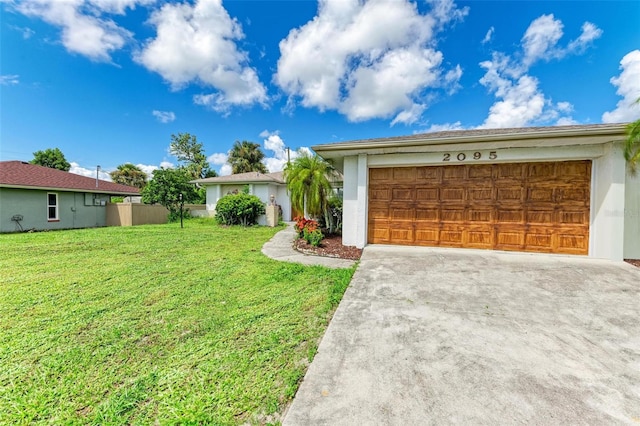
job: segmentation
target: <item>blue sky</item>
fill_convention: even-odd
[[[269,170],[280,170],[286,159],[285,147],[295,150],[321,143],[411,134],[447,129],[625,122],[640,118],[640,105],[633,103],[640,95],[640,2],[636,1],[420,1],[392,0],[376,1],[326,0],[322,1],[110,0],[0,0],[0,87],[1,93],[0,160],[30,160],[34,151],[58,146],[79,174],[94,175],[98,164],[105,173],[126,162],[137,164],[147,171],[178,164],[168,152],[171,134],[190,132],[202,142],[213,167],[223,174],[230,173],[225,156],[235,140],[251,140],[262,145]]]

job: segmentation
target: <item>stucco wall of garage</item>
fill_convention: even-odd
[[[627,259],[640,259],[640,171],[634,174],[628,171],[626,179],[625,192],[624,234],[624,257]]]
[[[590,241],[589,256],[617,260],[634,253],[638,250],[637,243],[630,241],[630,237],[625,238],[625,221],[628,230],[638,227],[637,220],[632,225],[634,215],[638,215],[638,209],[631,206],[625,210],[625,202],[638,203],[637,197],[632,191],[633,182],[629,180],[630,188],[625,187],[626,180],[625,165],[621,150],[621,144],[616,142],[608,142],[604,144],[560,146],[517,147],[499,148],[486,143],[458,145],[452,144],[429,147],[429,152],[382,154],[369,155],[363,154],[344,157],[343,167],[344,177],[344,198],[343,243],[347,245],[354,245],[361,248],[367,244],[367,213],[368,209],[367,192],[368,167],[474,164],[579,160],[588,159],[593,160],[591,194]],[[476,152],[481,152],[480,159],[473,159]]]

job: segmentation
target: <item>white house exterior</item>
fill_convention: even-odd
[[[214,216],[216,205],[219,199],[228,194],[242,192],[245,186],[247,186],[250,194],[255,195],[266,205],[271,202],[271,196],[274,196],[275,203],[279,205],[282,209],[282,219],[285,221],[292,221],[292,213],[290,199],[287,193],[286,186],[283,176],[283,172],[277,172],[265,174],[254,172],[245,173],[209,178],[199,179],[192,182],[197,184],[206,187],[206,207],[208,215]],[[264,215],[260,215],[258,222],[261,225],[266,225],[266,219]]]
[[[607,259],[640,258],[640,176],[631,176],[622,154],[624,124],[450,131],[408,136],[326,144],[312,147],[318,154],[335,165],[344,175],[343,244],[361,247],[371,243],[437,246],[575,254]]]

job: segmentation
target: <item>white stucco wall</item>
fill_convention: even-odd
[[[343,244],[363,248],[367,243],[367,217],[368,177],[367,154],[361,154],[357,156],[344,157],[344,168],[343,173],[344,177],[343,208],[343,228],[342,232]]]
[[[592,170],[591,209],[590,245],[589,255],[593,257],[623,260],[624,222],[625,184],[626,167],[620,144],[611,143],[604,146],[605,152],[601,157],[594,159]]]
[[[283,212],[283,220],[287,221],[291,221],[291,214],[290,201],[286,192],[286,186],[266,183],[256,183],[254,184],[247,184],[250,194],[255,195],[266,205],[270,202],[270,195],[273,194],[276,196],[276,202],[282,206]],[[206,186],[206,208],[210,216],[215,216],[215,207],[219,199],[226,195],[235,191],[242,192],[246,184],[214,184]],[[258,220],[258,224],[262,225],[266,225],[266,217],[261,215]]]
[[[633,176],[629,171],[626,176],[625,189],[624,237],[624,250],[623,254],[625,259],[640,259],[640,170]]]

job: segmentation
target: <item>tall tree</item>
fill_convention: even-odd
[[[319,156],[315,155],[311,156],[307,154],[303,154],[295,159],[284,168],[284,175],[288,190],[291,196],[292,205],[295,210],[307,212],[311,217],[317,218],[321,216],[325,217],[326,223],[331,223],[328,210],[329,206],[329,199],[332,194],[331,179],[335,177],[337,173],[333,167]]]
[[[137,166],[130,163],[125,163],[117,166],[117,169],[109,173],[113,182],[136,187],[141,189],[144,188],[147,183],[147,174]]]
[[[182,165],[194,179],[217,176],[217,173],[211,169],[203,148],[203,144],[198,142],[196,136],[188,133],[178,133],[177,135],[171,134],[170,153],[183,163]]]
[[[229,152],[228,161],[232,167],[232,174],[236,174],[250,172],[254,172],[267,173],[268,171],[266,167],[262,162],[265,156],[261,150],[259,144],[247,141],[236,141]]]
[[[47,148],[49,149],[37,151],[33,153],[34,157],[30,163],[64,171],[70,171],[71,165],[66,159],[64,155],[59,148]]]
[[[149,204],[160,204],[168,209],[172,220],[177,217],[180,206],[180,194],[182,194],[184,203],[201,203],[200,195],[193,184],[189,183],[193,178],[185,168],[171,169],[166,169],[162,168],[154,171],[152,179],[148,183],[142,190],[142,202]]]

